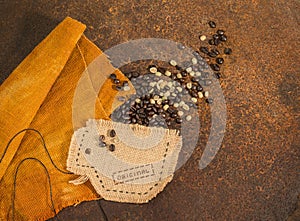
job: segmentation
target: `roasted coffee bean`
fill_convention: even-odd
[[[197,82],[198,81],[195,77],[191,77],[191,81],[193,82]]]
[[[198,98],[196,97],[198,97],[198,93],[195,91],[191,91],[190,93],[192,97]]]
[[[213,103],[213,99],[211,98],[207,98],[206,101],[208,104],[212,104]]]
[[[180,118],[176,118],[176,123],[178,124],[182,123],[182,119]]]
[[[185,77],[189,74],[185,71],[182,71],[181,73],[182,77]]]
[[[100,142],[99,145],[101,147],[105,147],[106,145],[106,143],[104,142]]]
[[[218,31],[217,29],[217,34],[220,35],[224,35],[225,33],[225,31],[220,29]]]
[[[178,117],[177,113],[172,113],[171,116],[171,118],[177,118]]]
[[[220,71],[220,66],[217,64],[210,64],[210,66],[212,69],[212,70],[216,71]]]
[[[200,47],[200,51],[206,54],[208,54],[209,51],[207,47]]]
[[[211,28],[216,28],[216,23],[213,21],[209,21],[208,24]]]
[[[132,77],[132,73],[130,71],[129,73],[125,73],[125,76],[129,79],[133,78]]]
[[[224,63],[224,59],[222,58],[216,58],[216,62],[219,64],[223,64]]]
[[[137,121],[135,118],[131,118],[131,123],[135,124]]]
[[[200,85],[199,84],[196,88],[197,92],[199,92],[203,91],[203,87]]]
[[[218,34],[214,34],[213,37],[215,39],[219,39],[219,35]]]
[[[119,79],[115,79],[112,81],[116,84],[119,84],[120,82],[120,80]]]
[[[211,49],[211,53],[212,52],[216,54],[219,55],[221,53],[216,49]]]
[[[115,85],[113,88],[119,91],[120,91],[124,88],[123,87],[119,85]]]
[[[112,73],[112,75],[111,73],[109,78],[113,80],[116,79],[116,74]]]
[[[215,39],[214,41],[214,45],[218,46],[221,42],[221,40],[219,39]]]
[[[218,55],[217,54],[211,51],[211,52],[208,53],[209,56],[213,58],[214,58]]]
[[[105,140],[105,136],[104,135],[100,135],[99,137],[99,141],[104,141]]]
[[[220,79],[221,78],[221,74],[219,72],[215,72],[214,75],[216,79]]]
[[[225,54],[230,55],[232,53],[232,49],[230,48],[225,48],[224,51]]]
[[[109,146],[109,150],[112,152],[115,151],[115,145],[114,144],[110,144]]]
[[[129,85],[128,81],[123,81],[122,85],[123,87],[128,86],[129,86]]]
[[[215,40],[213,39],[211,39],[207,42],[211,45],[215,45]]]
[[[227,40],[227,36],[225,35],[221,35],[220,38],[221,41],[226,42]]]
[[[110,137],[115,137],[116,135],[115,129],[114,131],[112,128],[112,131],[111,129],[109,133]]]

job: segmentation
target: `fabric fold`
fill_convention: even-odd
[[[61,23],[34,49],[3,83],[0,87],[0,109],[1,113],[0,118],[0,124],[2,128],[0,132],[0,181],[14,156],[25,134],[23,133],[16,137],[7,150],[5,155],[3,156],[5,148],[10,139],[18,132],[23,129],[28,128],[32,120],[67,62],[76,44],[81,37],[85,29],[85,25],[68,17]]]

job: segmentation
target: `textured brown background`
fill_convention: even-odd
[[[300,220],[299,207],[300,177],[299,144],[299,95],[300,49],[299,45],[300,35],[299,27],[300,11],[300,2],[296,0],[208,1],[199,0],[189,1],[151,1],[143,0],[139,1],[95,0],[86,1],[20,0],[5,0],[0,3],[1,26],[0,31],[0,77],[1,83],[32,49],[66,16],[71,16],[87,25],[86,35],[103,50],[128,40],[146,37],[159,37],[178,41],[195,48],[199,46],[198,34],[210,32],[205,22],[211,19],[228,32],[229,42],[235,53],[226,60],[223,72],[222,86],[227,104],[228,117],[226,134],[221,148],[213,162],[201,172],[197,166],[207,139],[209,119],[201,130],[199,145],[188,162],[176,173],[174,179],[159,196],[148,204],[138,205],[101,201],[109,220],[287,220]],[[60,220],[102,220],[102,214],[97,202],[87,202],[75,207],[65,209],[59,215]],[[209,113],[203,112],[204,120],[209,118]]]

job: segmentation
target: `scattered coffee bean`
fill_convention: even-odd
[[[218,71],[220,70],[220,66],[217,64],[210,64],[210,67],[213,69],[211,70]]]
[[[115,79],[112,81],[116,84],[119,84],[120,82],[120,80],[119,79]]]
[[[222,58],[216,58],[216,62],[219,64],[223,64],[224,63],[224,59]]]
[[[101,147],[106,147],[106,143],[104,142],[100,142],[99,145]]]
[[[104,141],[105,140],[105,136],[104,135],[100,135],[99,137],[99,141]]]
[[[217,34],[220,35],[224,35],[225,33],[225,31],[223,30],[219,30],[221,29],[217,30]]]
[[[225,48],[224,51],[225,54],[230,55],[232,53],[232,49],[230,48]]]
[[[215,45],[215,40],[213,39],[211,39],[207,42],[211,45]]]
[[[112,80],[116,79],[116,74],[112,73],[111,75],[110,73],[110,79],[112,79]]]
[[[206,40],[206,36],[204,35],[202,35],[199,37],[201,41],[205,41]]]
[[[216,28],[216,23],[213,21],[209,21],[208,23],[211,28]]]
[[[109,146],[109,150],[112,152],[115,151],[115,145],[114,144],[110,144]]]
[[[214,58],[218,55],[217,54],[211,51],[211,52],[208,53],[209,56],[213,58]]]
[[[212,104],[213,103],[213,99],[211,98],[207,98],[206,101],[208,104]]]
[[[110,137],[115,137],[116,135],[115,129],[114,131],[112,128],[112,131],[111,129],[109,133]]]
[[[170,60],[169,64],[170,62],[170,65],[175,66],[177,65],[177,62],[174,60]]]
[[[221,77],[221,76],[220,72],[215,72],[214,75],[216,79],[220,79]]]
[[[220,38],[221,41],[226,42],[227,40],[227,36],[225,35],[221,35]]]
[[[210,53],[209,52],[208,48],[206,47],[200,47],[200,51],[206,54]]]
[[[189,115],[187,115],[186,118],[187,121],[189,121],[193,118]]]

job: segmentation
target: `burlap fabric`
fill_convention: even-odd
[[[14,203],[14,220],[44,220],[54,216],[50,194],[49,178],[42,165],[33,160],[28,160],[20,164],[25,158],[38,158],[48,169],[51,183],[52,199],[56,212],[65,207],[84,201],[99,199],[100,197],[88,181],[85,185],[71,185],[68,181],[76,179],[77,175],[71,175],[60,172],[54,167],[46,152],[41,139],[35,131],[26,131],[15,137],[5,153],[6,146],[10,140],[16,133],[25,128],[34,128],[42,134],[53,161],[60,170],[65,170],[69,147],[73,133],[72,116],[72,100],[77,83],[87,65],[102,53],[102,52],[83,35],[85,29],[84,25],[70,18],[66,18],[63,22],[56,27],[23,61],[0,87],[0,123],[1,127],[0,136],[0,220],[12,220],[12,207]],[[95,102],[95,118],[108,119],[112,104],[112,98],[116,92],[111,89],[111,84],[108,80],[103,86],[103,90],[107,93],[101,93],[101,98]],[[117,71],[118,78],[124,79],[123,75]],[[13,203],[12,194],[15,186],[15,198]],[[16,169],[19,164],[19,171],[16,177]],[[105,104],[104,107],[99,100]],[[14,177],[16,181],[14,186]]]
[[[101,120],[88,120],[86,127],[81,128],[74,133],[70,147],[67,165],[68,169],[78,175],[87,176],[98,193],[105,199],[121,202],[138,203],[146,203],[154,197],[172,180],[182,142],[181,138],[176,130],[172,130],[154,127],[148,127],[137,125],[128,125],[100,119]],[[106,147],[99,146],[99,135],[105,136]],[[87,181],[83,176],[74,182],[79,185],[81,181]],[[111,130],[116,131],[116,136],[110,138],[109,134]],[[111,143],[115,148],[114,152],[109,150]]]

